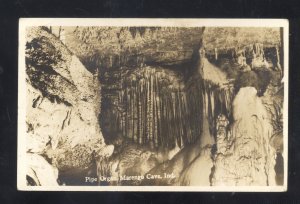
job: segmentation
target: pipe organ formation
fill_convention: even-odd
[[[210,131],[213,136],[215,119],[220,113],[230,117],[231,113],[232,88],[221,89],[217,86],[203,79],[200,76],[192,77],[185,86],[182,76],[174,71],[157,67],[151,67],[147,66],[133,70],[120,78],[119,90],[115,90],[115,94],[107,90],[101,90],[105,93],[102,103],[102,130],[107,141],[113,140],[118,135],[140,144],[148,145],[152,147],[162,147],[170,149],[174,148],[176,145],[180,147],[193,143],[200,138],[202,131],[202,125],[203,117],[207,117],[211,125]]]

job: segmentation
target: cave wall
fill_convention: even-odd
[[[56,168],[60,171],[67,170],[71,168],[84,169],[91,165],[93,158],[93,152],[97,155],[108,154],[104,152],[105,144],[98,121],[98,115],[100,112],[100,88],[98,78],[88,71],[86,69],[75,55],[70,52],[57,37],[51,34],[46,28],[38,27],[31,27],[26,29],[26,88],[27,92],[26,97],[26,123],[27,127],[26,140],[26,150],[33,155],[40,155]],[[38,169],[28,167],[35,171]]]

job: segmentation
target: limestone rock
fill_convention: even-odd
[[[214,165],[215,169],[212,179],[212,185],[223,186],[221,185],[234,186],[238,185],[243,186],[275,185],[275,173],[274,169],[275,163],[275,153],[269,142],[272,134],[272,127],[267,118],[267,113],[261,99],[257,95],[256,89],[252,87],[246,87],[240,89],[233,102],[233,111],[234,123],[229,134],[231,134],[230,139],[232,143],[231,147],[224,152],[219,152],[216,156]]]
[[[35,185],[42,186],[58,186],[58,181],[57,183],[58,175],[58,169],[49,164],[42,156],[36,154],[28,153],[26,155],[27,175],[28,176],[34,181]]]
[[[27,75],[26,80],[27,100],[26,109],[27,139],[26,147],[27,151],[32,153],[41,154],[50,159],[52,165],[55,165],[59,170],[63,170],[73,168],[85,169],[90,165],[95,155],[105,154],[105,156],[110,156],[113,151],[113,147],[106,147],[100,128],[98,121],[98,115],[100,112],[100,87],[97,77],[88,71],[82,64],[76,56],[72,54],[58,38],[47,31],[47,29],[39,27],[35,27],[27,30],[26,59],[26,71]]]
[[[209,146],[205,147],[201,150],[201,154],[182,172],[179,178],[178,184],[184,186],[210,186],[210,177],[212,170],[213,165],[213,161],[211,155],[211,148],[212,147]]]
[[[198,140],[195,144],[189,145],[176,154],[171,160],[168,160],[156,166],[147,173],[153,174],[152,175],[165,173],[170,174],[174,173],[175,177],[176,178],[174,178],[169,179],[143,180],[142,185],[162,185],[160,186],[169,185],[176,185],[177,181],[181,176],[181,174],[188,165],[196,158],[200,155],[201,151],[200,145]]]

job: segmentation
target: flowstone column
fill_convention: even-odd
[[[261,100],[257,95],[256,89],[252,87],[246,87],[240,89],[233,102],[233,112],[234,122],[227,136],[228,140],[224,140],[223,134],[218,134],[217,145],[217,154],[215,160],[215,170],[212,177],[212,185],[221,186],[221,185],[232,186],[258,186],[275,185],[274,162],[274,151],[270,150],[269,140],[272,130],[271,126],[268,121],[265,108]]]

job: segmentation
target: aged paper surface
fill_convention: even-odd
[[[288,21],[279,19],[96,19],[20,19],[19,30],[18,177],[18,190],[131,191],[287,191],[288,113]]]

